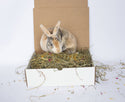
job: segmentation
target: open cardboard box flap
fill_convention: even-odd
[[[59,19],[61,22],[61,27],[71,32],[77,39],[78,49],[83,48],[89,48],[89,11],[88,4],[87,0],[35,0],[34,17],[34,40],[35,52],[38,53],[39,53],[43,50],[40,47],[40,40],[43,32],[42,31],[40,28],[40,24],[46,25],[44,26],[47,27],[47,28],[55,26],[55,25]]]
[[[36,8],[49,7],[62,7],[66,8],[66,7],[70,8],[68,7],[86,7],[84,8],[88,7],[88,0],[34,0],[34,7]]]
[[[61,22],[61,27],[71,32],[76,37],[78,46],[78,49],[83,48],[89,48],[89,15],[88,0],[35,0],[35,7],[33,11],[34,13],[34,39],[35,51],[36,53],[40,53],[42,50],[40,47],[40,40],[43,33],[41,29],[40,28],[40,24],[46,25],[44,26],[47,27],[47,28],[55,26],[55,25],[59,19]],[[26,70],[26,75],[27,83],[28,87],[37,87],[42,85],[45,86],[60,86],[79,85],[94,85],[95,79],[95,67],[69,68],[64,68],[64,69],[60,71],[52,68],[50,69],[30,69],[30,63],[28,67]]]
[[[55,25],[59,19],[61,22],[61,27],[66,29],[72,33],[76,37],[78,45],[78,48],[88,48],[89,46],[89,9],[87,8],[57,8],[59,9],[55,8],[44,8],[36,9],[35,7],[34,12],[34,37],[35,49],[36,53],[38,53],[42,51],[40,45],[40,40],[43,33],[41,29],[40,28],[40,24],[46,25],[44,26],[47,27],[47,28],[55,26]]]

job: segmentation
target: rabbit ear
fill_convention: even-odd
[[[40,27],[42,30],[46,35],[46,36],[50,37],[51,35],[49,31],[41,24]]]
[[[62,22],[58,21],[53,31],[53,35],[56,35],[57,34],[60,27],[60,23]]]

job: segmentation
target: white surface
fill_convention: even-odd
[[[30,87],[34,88],[32,87],[36,87],[42,84],[40,83],[43,83],[42,87],[43,86],[65,86],[80,85],[94,85],[95,81],[95,67],[86,67],[84,68],[65,68],[62,70],[61,71],[57,69],[26,69],[26,77],[28,88]],[[45,81],[43,84],[44,79]]]
[[[115,72],[109,73],[110,80],[102,83],[103,84],[96,85],[96,90],[92,87],[84,88],[80,86],[72,87],[59,87],[55,93],[52,93],[55,88],[53,87],[42,87],[38,89],[32,90],[27,90],[26,86],[22,79],[25,76],[15,74],[15,70],[18,66],[27,64],[34,50],[33,35],[33,9],[32,11],[33,5],[33,0],[0,0],[0,102],[31,102],[29,99],[31,95],[37,95],[35,96],[50,94],[46,97],[42,97],[39,99],[38,97],[34,97],[34,101],[32,98],[32,102],[52,102],[58,101],[63,102],[120,102],[124,102],[125,98],[125,79],[120,77],[117,81],[115,78],[117,76],[112,76]],[[99,61],[108,62],[118,62],[121,60],[125,61],[125,39],[124,41],[125,35],[125,11],[124,13],[125,7],[125,0],[89,0],[90,10],[90,45],[91,51],[93,58]],[[72,95],[68,90],[76,92]],[[115,84],[116,81],[119,84]],[[120,88],[119,90],[116,88]]]
[[[125,15],[125,0],[89,0],[90,2],[90,45],[92,56],[93,54],[94,59],[103,61],[104,62],[117,62],[120,60],[125,60],[125,53],[124,55],[125,49],[125,39],[124,41],[125,35]]]
[[[26,84],[24,81],[24,75],[22,74],[18,75],[14,73],[14,68],[18,67],[16,66],[10,66],[6,67],[0,67],[3,68],[3,71],[0,71],[0,75],[2,76],[0,79],[0,101],[3,102],[44,102],[124,102],[125,98],[125,78],[120,77],[119,74],[121,73],[121,69],[118,67],[116,67],[116,70],[111,71],[107,71],[107,77],[108,81],[100,82],[100,84],[96,84],[95,87],[91,86],[82,86],[56,87],[46,87],[42,86],[38,88],[34,89],[27,89]],[[22,72],[24,67],[20,69],[17,70],[20,72]],[[125,69],[122,69],[123,74],[125,75]],[[38,97],[43,95],[47,95],[44,97],[40,97],[40,98]],[[9,70],[6,70],[7,69]],[[119,79],[116,79],[117,78]]]

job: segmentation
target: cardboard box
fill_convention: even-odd
[[[56,7],[61,8],[59,7],[66,8],[71,8],[69,7],[73,8],[75,8],[79,7],[77,8],[82,7],[88,7],[88,0],[34,0],[34,8],[38,8],[49,7]]]
[[[35,49],[35,53],[39,53],[42,51],[40,47],[40,40],[43,32],[42,32],[40,28],[40,24],[42,24],[46,26],[48,28],[54,26],[59,19],[61,22],[61,27],[66,29],[76,36],[77,41],[78,45],[78,49],[83,48],[89,48],[89,11],[88,4],[87,0],[35,0],[35,3],[33,11],[34,13],[34,39]],[[29,65],[28,68],[26,70],[26,75],[27,83],[28,87],[35,87],[41,85],[42,82],[45,81],[43,85],[48,86],[60,86],[79,85],[94,85],[95,79],[95,69],[94,65],[93,67],[73,68],[64,68],[63,70],[49,69],[30,69]],[[46,82],[45,80],[46,77]]]

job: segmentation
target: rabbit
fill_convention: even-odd
[[[62,52],[66,52],[70,54],[75,53],[76,51],[77,46],[77,42],[75,36],[70,33],[70,32],[65,30],[61,28],[60,27],[60,23],[61,23],[59,20],[54,28],[46,29],[41,23],[40,28],[42,29],[43,33],[43,34],[40,41],[40,45],[42,50],[48,52],[55,53],[57,54]]]

